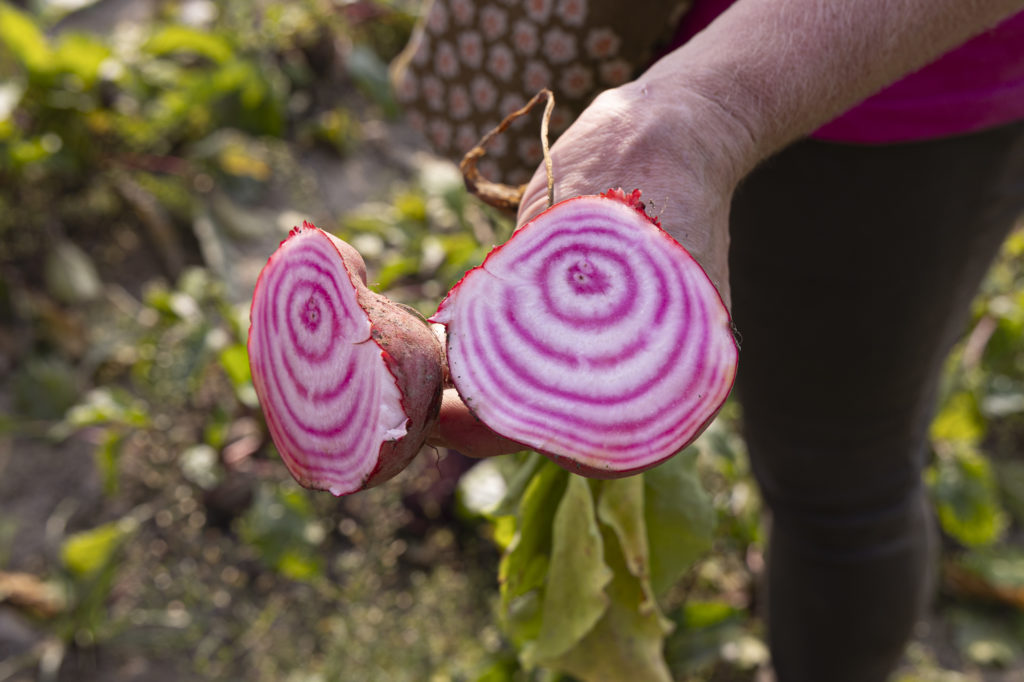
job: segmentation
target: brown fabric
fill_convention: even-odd
[[[432,0],[407,47],[391,67],[396,96],[406,109],[409,125],[424,133],[436,152],[457,161],[507,114],[525,104],[540,88],[551,88],[557,102],[551,121],[552,137],[566,128],[599,91],[625,83],[649,62],[658,47],[668,40],[691,0],[676,0],[625,2],[618,0]],[[538,114],[522,119],[492,143],[479,169],[486,177],[515,184],[527,181],[541,161]]]

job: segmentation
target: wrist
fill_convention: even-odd
[[[764,157],[753,128],[746,118],[698,81],[693,82],[664,78],[655,70],[651,70],[620,89],[636,113],[635,118],[638,128],[651,127],[651,146],[677,154],[688,171],[706,185],[730,196],[737,185]]]

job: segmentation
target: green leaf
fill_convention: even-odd
[[[398,106],[391,87],[387,66],[371,48],[363,45],[357,45],[351,50],[346,61],[346,66],[349,74],[364,93],[390,117],[395,116],[398,112]]]
[[[952,395],[947,401],[931,425],[931,434],[932,438],[945,441],[968,442],[976,442],[984,435],[986,423],[975,398],[971,393],[963,392]]]
[[[91,88],[99,79],[101,65],[112,55],[109,47],[94,37],[84,34],[73,33],[62,36],[56,48],[56,61],[63,72],[73,74],[78,77],[86,88]]]
[[[647,578],[649,558],[645,519],[643,515],[644,505],[644,487],[643,474],[620,479],[604,481],[601,485],[600,496],[597,509],[599,520],[613,530],[624,552],[626,563],[631,573],[636,577]]]
[[[281,574],[295,580],[311,581],[323,575],[324,567],[317,546],[322,538],[322,529],[316,519],[306,492],[296,488],[285,489],[267,485],[258,488],[256,501],[240,521],[239,528],[242,538],[259,551],[263,561]]]
[[[651,608],[646,589],[627,567],[622,548],[613,532],[606,528],[603,532],[605,549],[604,558],[614,577],[605,591],[609,605],[593,629],[572,649],[549,665],[588,682],[621,682],[625,680],[642,680],[646,682],[671,682],[672,678],[662,653],[666,624],[656,609]]]
[[[0,42],[27,70],[32,76],[50,76],[54,69],[53,53],[45,36],[30,16],[5,3],[0,3]]]
[[[111,562],[118,549],[132,531],[127,525],[117,522],[111,522],[95,528],[75,534],[66,539],[61,549],[61,558],[64,565],[75,577],[86,578],[94,575]]]
[[[81,402],[66,412],[66,422],[73,427],[81,427],[114,424],[136,427],[146,427],[149,423],[149,417],[146,405],[127,392],[121,389],[103,387],[90,390]]]
[[[518,529],[507,554],[503,559],[499,571],[499,578],[501,582],[503,607],[507,607],[509,601],[543,584],[543,575],[538,579],[533,577],[533,572],[530,568],[540,556],[546,561],[551,548],[551,520],[565,489],[568,473],[547,460],[529,483],[520,503],[518,512],[519,520]]]
[[[701,485],[695,471],[697,450],[691,447],[644,474],[644,509],[650,553],[651,581],[655,595],[660,597],[680,579],[697,559],[710,548],[715,524],[715,514],[711,500]]]
[[[499,505],[490,513],[498,517],[513,514],[518,509],[526,490],[536,474],[547,460],[544,456],[539,453],[531,451],[527,454],[513,474],[508,477],[505,496]],[[523,457],[522,453],[516,457]]]
[[[246,385],[251,381],[251,376],[247,349],[244,344],[238,343],[226,347],[219,353],[219,362],[230,380],[235,387]]]
[[[191,53],[201,55],[217,63],[222,63],[233,57],[233,51],[229,42],[221,36],[213,35],[206,32],[180,25],[169,25],[155,32],[143,46],[146,51],[157,56],[165,56],[176,53]]]
[[[103,438],[94,451],[94,455],[103,483],[104,492],[112,498],[118,491],[119,483],[118,470],[121,452],[124,439],[124,434],[114,427],[106,430]]]
[[[926,471],[926,480],[934,500],[943,529],[959,541],[969,546],[977,546],[991,544],[1000,538],[1007,525],[1006,515],[1000,504],[995,482],[989,462],[984,456],[970,448],[960,448],[951,455],[941,457]]]
[[[570,475],[566,489],[555,515],[552,530],[552,547],[543,600],[541,628],[537,639],[523,650],[523,661],[529,668],[536,662],[544,663],[565,653],[591,630],[608,607],[608,599],[603,590],[612,578],[612,573],[604,562],[604,544],[598,527],[593,497],[587,480],[575,475]]]

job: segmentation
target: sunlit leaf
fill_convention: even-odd
[[[66,420],[71,426],[78,427],[118,424],[136,427],[143,427],[149,424],[149,415],[146,405],[125,391],[107,387],[90,390],[80,402],[67,412]]]
[[[227,346],[219,353],[219,362],[233,385],[237,387],[251,382],[251,376],[247,350],[244,344],[239,343]]]
[[[221,63],[232,57],[233,51],[230,43],[221,36],[213,35],[207,32],[181,25],[168,25],[155,32],[146,42],[144,46],[145,50],[157,56],[163,56],[176,53],[191,53],[203,56],[217,63]]]
[[[606,481],[601,484],[597,511],[599,520],[605,525],[611,528],[617,537],[625,558],[626,564],[633,575],[644,580],[649,578],[649,565],[648,545],[644,515],[644,475]]]
[[[115,553],[131,531],[127,525],[116,522],[111,522],[95,528],[75,534],[67,538],[61,548],[61,558],[64,565],[73,575],[83,578],[96,574],[113,559]]]
[[[964,442],[975,442],[984,435],[985,427],[985,422],[975,398],[971,393],[962,392],[954,395],[948,400],[934,420],[931,426],[931,434],[933,438],[940,440]]]
[[[96,38],[85,34],[73,33],[62,36],[56,47],[55,58],[62,71],[73,74],[80,79],[84,87],[91,88],[99,79],[101,65],[112,55],[109,47]]]
[[[608,599],[603,590],[612,578],[612,574],[604,560],[604,544],[597,522],[594,502],[587,479],[570,474],[566,489],[558,506],[552,525],[552,542],[549,567],[545,581],[541,628],[536,640],[524,648],[522,656],[528,666],[535,662],[545,662],[563,654],[575,645],[595,624],[608,607]]]
[[[588,682],[621,682],[625,680],[643,680],[647,682],[671,682],[672,678],[663,657],[662,648],[667,626],[657,610],[649,607],[649,598],[640,580],[631,573],[616,537],[608,528],[603,531],[605,561],[614,576],[605,591],[609,604],[599,620],[580,642],[550,665]]]
[[[0,4],[0,50],[9,51],[33,76],[49,76],[54,69],[53,54],[46,37],[30,16],[16,9],[6,2]]]
[[[510,546],[499,567],[499,579],[501,586],[502,610],[513,640],[522,642],[536,637],[540,627],[539,597],[535,592],[544,586],[552,540],[552,521],[567,483],[568,473],[544,459],[543,464],[527,486],[518,508],[518,528]]]

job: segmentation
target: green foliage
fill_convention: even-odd
[[[66,591],[69,596],[69,606],[61,616],[57,629],[61,640],[87,645],[110,635],[116,626],[107,618],[106,606],[119,572],[119,563],[124,547],[138,531],[138,521],[130,515],[118,520],[66,537],[60,549],[60,556],[66,578]]]
[[[662,648],[671,624],[663,617],[657,594],[666,592],[710,545],[714,516],[710,500],[697,482],[695,471],[696,452],[688,451],[642,475],[617,480],[588,482],[532,455],[509,480],[508,495],[495,514],[505,513],[512,500],[518,500],[515,518],[515,535],[503,558],[500,573],[503,618],[507,632],[520,648],[520,660],[527,669],[539,665],[587,680],[619,680],[631,674],[639,679],[670,680]]]
[[[115,554],[121,544],[130,536],[132,529],[118,522],[112,522],[87,531],[80,532],[66,539],[61,549],[62,562],[73,577],[83,579],[95,576],[106,566],[114,561]]]
[[[962,543],[971,546],[982,546],[991,544],[999,539],[1005,530],[1007,520],[1001,504],[989,460],[978,452],[970,449],[959,449],[949,454],[940,456],[934,465],[927,471],[926,480],[933,495],[943,529]]]
[[[324,569],[323,560],[316,551],[323,538],[323,530],[320,524],[314,517],[313,509],[306,496],[307,492],[294,488],[288,489],[265,486],[260,488],[256,502],[240,523],[240,531],[243,539],[258,549],[261,559],[284,576],[296,580],[310,581],[322,577]]]

